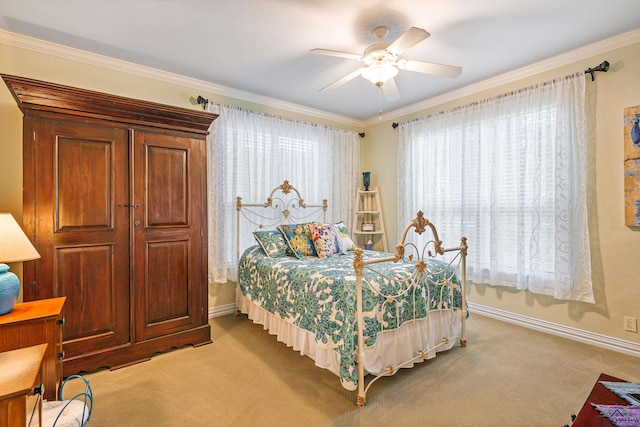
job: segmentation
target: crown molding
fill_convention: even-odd
[[[396,110],[385,113],[385,120],[392,120],[423,110],[443,104],[454,100],[509,83],[585,59],[636,43],[640,42],[640,28],[590,45],[567,52],[491,78],[464,87]],[[365,120],[365,126],[371,126],[380,122],[378,116]]]
[[[139,76],[208,92],[218,95],[259,104],[292,112],[361,128],[364,127],[364,121],[311,108],[274,98],[263,96],[217,84],[184,76],[90,52],[15,33],[0,29],[0,43],[57,57]]]
[[[380,119],[376,116],[363,121],[292,103],[278,99],[264,96],[152,68],[26,36],[0,29],[0,43],[58,57],[157,80],[240,100],[259,104],[317,118],[362,128],[378,124]],[[640,29],[637,29],[524,67],[464,87],[396,110],[385,113],[385,121],[392,120],[486,90],[575,62],[617,49],[640,41]]]

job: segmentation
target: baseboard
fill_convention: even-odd
[[[232,303],[224,305],[220,306],[214,307],[209,307],[208,312],[208,318],[211,318],[218,317],[234,313],[236,309],[236,305]]]
[[[468,305],[470,312],[525,327],[531,329],[603,348],[637,357],[640,357],[640,344],[633,342],[575,328],[503,310],[475,303],[469,302]]]
[[[481,315],[525,327],[531,329],[603,348],[637,357],[640,357],[640,344],[625,340],[591,332],[519,314],[471,302],[467,304],[471,313]],[[226,305],[209,308],[208,313],[209,318],[212,318],[235,313],[236,305],[232,303]]]

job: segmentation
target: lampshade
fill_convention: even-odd
[[[40,258],[41,257],[10,213],[0,213],[0,262],[6,263],[24,261]],[[20,284],[16,275],[8,271],[9,267],[5,264],[0,264],[0,315],[10,312],[13,308],[19,294]]]
[[[395,77],[398,73],[398,69],[394,65],[390,64],[380,64],[378,65],[373,65],[361,69],[360,74],[366,79],[377,85],[382,84],[391,78]]]
[[[34,247],[21,228],[10,213],[0,213],[0,262],[5,263],[24,261],[40,258],[39,254]]]

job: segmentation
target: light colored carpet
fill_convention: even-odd
[[[634,382],[640,382],[640,359],[526,329],[473,314],[468,321],[468,344],[466,348],[457,347],[411,369],[404,369],[394,376],[380,380],[369,389],[366,408],[355,407],[355,393],[342,388],[336,376],[314,365],[311,360],[288,348],[244,316],[227,316],[211,319],[213,344],[195,348],[188,347],[155,356],[149,361],[113,371],[104,370],[84,376],[90,380],[96,405],[89,426],[447,426],[561,426],[571,423],[570,415],[578,412],[601,372]],[[74,384],[69,382],[65,394],[74,392]]]

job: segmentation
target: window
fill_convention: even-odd
[[[587,143],[584,74],[566,77],[400,125],[399,172],[401,188],[411,188],[417,191],[400,191],[399,216],[401,228],[420,209],[436,226],[445,245],[457,246],[456,239],[463,235],[469,239],[468,271],[470,279],[477,283],[514,287],[563,299],[593,302],[586,200],[587,164]]]
[[[284,118],[228,106],[220,106],[219,117],[214,122],[214,127],[208,140],[207,155],[208,176],[209,256],[209,282],[224,282],[236,279],[237,265],[236,232],[236,197],[241,196],[245,203],[256,203],[264,201],[273,188],[287,180],[300,191],[303,198],[309,203],[321,203],[324,198],[329,202],[328,220],[338,221],[351,219],[354,206],[353,190],[357,185],[359,166],[359,138],[357,133]],[[251,230],[241,230],[241,249],[255,243],[252,239]]]

